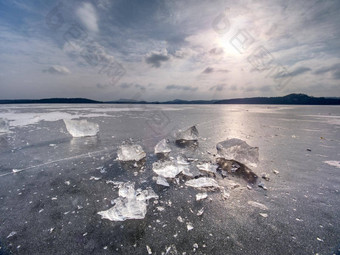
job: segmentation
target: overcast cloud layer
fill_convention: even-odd
[[[340,1],[298,1],[294,0],[252,1],[248,0],[232,1],[175,0],[163,1],[158,0],[142,1],[134,0],[42,1],[1,0],[0,5],[0,99],[62,97],[84,97],[99,100],[116,100],[121,98],[138,100],[213,99],[259,96],[276,96],[291,93],[305,93],[315,96],[340,96]]]

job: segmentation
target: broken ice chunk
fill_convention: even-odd
[[[158,198],[158,196],[151,188],[147,188],[147,190],[140,191],[136,191],[134,187],[134,183],[127,182],[127,183],[122,184],[119,190],[119,197],[113,200],[115,205],[106,211],[101,211],[97,213],[102,216],[103,219],[108,219],[112,221],[123,221],[127,219],[142,219],[145,217],[147,209],[147,201],[152,198]]]
[[[181,130],[178,131],[176,135],[176,140],[194,141],[198,140],[198,138],[199,134],[197,129],[196,126],[193,126],[183,131]]]
[[[217,182],[214,179],[206,177],[201,177],[199,178],[190,180],[185,183],[186,186],[188,186],[196,188],[211,188],[209,187],[215,188],[219,188],[219,186]]]
[[[152,164],[153,168],[153,170],[156,174],[165,178],[175,178],[181,171],[182,173],[183,167],[181,166],[179,166],[172,161],[158,161]]]
[[[200,193],[196,194],[196,201],[202,200],[206,198],[208,197],[206,196],[208,196],[206,192],[202,193]]]
[[[117,156],[118,154],[118,160],[123,161],[139,161],[147,156],[146,155],[146,154],[141,146],[137,144],[122,144],[118,149]]]
[[[162,154],[166,154],[172,151],[171,150],[171,149],[169,145],[169,141],[166,139],[161,140],[159,143],[158,142],[154,149],[156,155],[157,154],[162,153]]]
[[[0,119],[0,133],[5,133],[9,131],[9,123],[7,119]]]
[[[216,171],[218,167],[216,164],[212,164],[208,162],[204,163],[200,163],[196,165],[199,170],[204,171],[211,173],[216,173]]]
[[[248,201],[248,204],[254,207],[258,208],[262,210],[268,210],[268,207],[266,205],[253,201]]]
[[[6,237],[9,238],[16,235],[18,233],[15,231],[13,231]]]
[[[234,138],[233,139],[229,139],[221,142],[216,145],[217,150],[219,155],[224,158],[228,160],[235,160],[244,164],[252,166],[257,166],[257,164],[259,160],[259,151],[258,147],[253,147],[249,146],[246,142],[240,139]]]
[[[241,163],[237,162],[233,161],[235,160],[228,160],[224,158],[217,158],[217,160],[216,161],[222,171],[226,171],[231,174],[236,176],[241,177],[247,181],[249,183],[250,183],[254,184],[256,181],[258,177],[254,172],[245,165]],[[235,170],[236,168],[236,162],[238,166],[237,170]]]
[[[64,119],[64,122],[66,126],[67,131],[74,137],[81,137],[96,136],[99,131],[99,125],[95,123],[90,122],[86,120],[70,120]]]
[[[187,225],[187,231],[192,231],[190,230],[194,229],[193,224],[190,222],[188,222]]]
[[[157,179],[156,183],[159,185],[160,185],[164,186],[169,187],[169,184],[165,178],[161,176],[158,176]]]

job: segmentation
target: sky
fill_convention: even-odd
[[[205,100],[260,96],[281,96],[292,93],[303,93],[313,96],[323,96],[340,97],[340,0],[315,1],[287,0],[242,0],[236,1],[220,0],[93,0],[85,1],[77,0],[59,1],[37,0],[0,0],[0,99],[33,99],[57,97],[81,97],[104,101],[124,99],[159,101],[178,99],[194,100],[201,99]]]

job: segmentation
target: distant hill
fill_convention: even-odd
[[[232,99],[214,100],[191,100],[191,101],[176,99],[176,100],[161,102],[153,101],[155,102],[139,101],[127,99],[122,99],[115,101],[107,101],[105,102],[92,100],[84,98],[54,98],[34,100],[27,99],[11,100],[0,100],[0,104],[51,104],[55,103],[66,104],[89,104],[93,103],[100,104],[273,104],[296,105],[340,105],[340,98],[328,97],[313,97],[303,94],[291,94],[281,97],[263,97],[241,98]]]
[[[38,100],[32,99],[27,99],[7,100],[0,100],[0,104],[51,104],[55,103],[66,104],[80,104],[98,103],[102,103],[102,102],[84,98],[50,98],[46,99],[36,99]]]
[[[311,97],[307,95],[303,94],[291,94],[281,97],[262,97],[246,98],[219,100],[214,103],[219,104],[282,104],[303,105],[340,105],[340,98],[335,98],[315,97]]]

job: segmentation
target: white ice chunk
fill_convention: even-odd
[[[259,151],[258,147],[253,147],[249,146],[246,142],[240,139],[234,138],[233,139],[229,139],[221,142],[216,145],[217,150],[219,155],[224,158],[228,160],[235,160],[242,163],[246,165],[255,166],[256,166],[259,160]]]
[[[185,185],[196,188],[208,188],[210,187],[219,188],[219,186],[217,182],[214,179],[206,177],[201,177],[199,178],[190,180],[185,183]]]
[[[168,143],[169,143],[167,139],[164,139],[162,140],[158,143],[157,144],[154,149],[155,153],[155,154],[162,153],[164,154],[167,153],[171,152],[171,149]]]
[[[199,170],[208,172],[212,173],[216,173],[216,171],[218,167],[216,164],[212,164],[208,162],[204,163],[200,163],[196,165]]]
[[[340,168],[340,161],[324,161],[324,163],[329,164],[327,165],[333,166],[339,168]]]
[[[248,201],[248,204],[254,207],[258,208],[262,210],[268,210],[268,207],[266,205],[253,201]]]
[[[200,193],[196,194],[196,201],[202,200],[207,198],[207,196],[208,196],[206,192],[202,193]]]
[[[96,136],[99,131],[99,125],[95,123],[90,122],[86,120],[72,120],[64,119],[64,122],[66,126],[67,131],[74,137],[81,137]]]
[[[109,209],[105,211],[98,212],[98,214],[102,216],[103,219],[108,219],[112,221],[123,221],[127,219],[142,219],[145,217],[147,210],[147,201],[152,198],[158,198],[158,195],[150,187],[145,190],[140,191],[136,191],[134,187],[134,183],[127,182],[127,183],[122,184],[119,190],[119,197],[113,200],[115,205]]]
[[[181,165],[177,165],[175,162],[171,161],[158,161],[152,164],[153,168],[153,170],[156,174],[165,178],[175,178],[178,174],[182,172],[183,168],[183,166]]]
[[[199,136],[198,130],[197,130],[196,126],[193,126],[183,131],[181,130],[178,131],[176,135],[176,140],[181,140],[194,141],[198,140]]]
[[[146,155],[146,154],[141,146],[137,144],[122,144],[118,149],[118,153],[117,151],[118,156],[118,160],[123,161],[139,161],[147,156]]]
[[[0,133],[5,133],[9,131],[9,123],[7,119],[0,119]]]
[[[158,176],[157,179],[156,183],[159,185],[160,185],[164,186],[169,187],[169,184],[165,178],[161,176]]]

